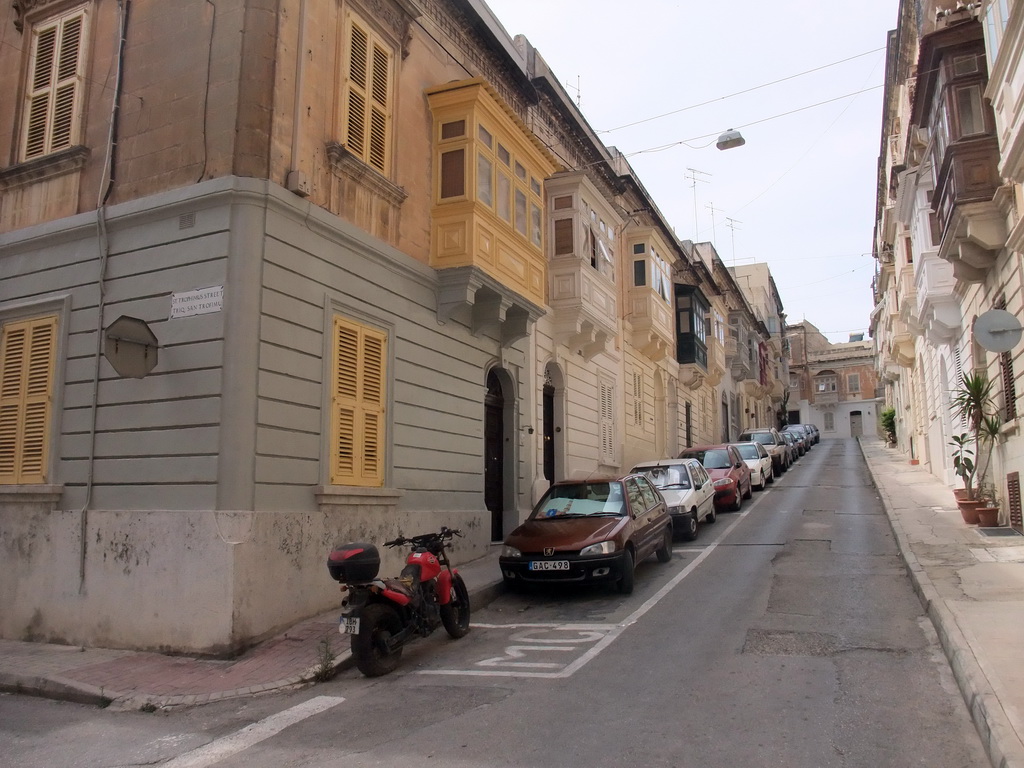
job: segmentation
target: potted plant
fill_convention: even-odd
[[[994,386],[984,372],[973,372],[962,375],[959,388],[953,392],[951,403],[954,415],[967,423],[969,431],[953,437],[950,445],[955,446],[952,455],[954,471],[963,481],[967,500],[975,500],[977,481],[983,481],[988,468],[990,454],[1000,427],[992,395]]]
[[[978,519],[978,525],[981,527],[996,527],[999,523],[999,514],[1000,510],[994,486],[989,482],[986,481],[979,484],[979,498],[982,504],[975,509]]]
[[[896,413],[895,409],[890,407],[882,410],[880,416],[881,424],[887,444],[894,446],[897,440],[896,433]]]

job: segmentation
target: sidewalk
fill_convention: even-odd
[[[864,437],[859,440],[871,474],[889,517],[898,545],[917,592],[935,629],[993,766],[997,768],[1024,768],[1024,559],[1024,536],[1013,535],[1012,528],[984,529],[964,524],[950,489],[877,438]]]
[[[257,646],[236,659],[224,660],[199,659],[145,652],[111,650],[0,640],[0,690],[129,710],[195,705],[293,687],[314,681],[323,671],[347,668],[352,664],[348,640],[338,633],[339,608],[293,625],[284,633]],[[473,609],[486,605],[500,593],[499,546],[493,546],[487,556],[455,566],[466,582]],[[330,654],[325,654],[325,642],[329,645]]]
[[[994,766],[1001,768],[1024,768],[1024,536],[990,536],[963,522],[949,488],[874,437],[861,438],[861,448],[888,515],[900,550],[915,587],[930,618]],[[291,687],[315,680],[325,664],[335,669],[351,664],[347,644],[337,631],[337,610],[300,623],[237,659],[224,661],[171,657],[158,654],[0,641],[0,689],[128,709],[192,705]],[[500,593],[497,546],[486,557],[457,566],[468,584],[473,607],[482,607]],[[321,660],[324,639],[330,644],[332,660]],[[1005,528],[986,532],[1014,533]]]

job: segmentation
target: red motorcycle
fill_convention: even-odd
[[[404,645],[417,637],[426,637],[442,625],[452,638],[460,638],[468,634],[470,621],[469,595],[462,577],[451,566],[445,546],[454,537],[464,535],[458,530],[442,527],[440,531],[406,538],[401,535],[383,545],[389,547],[412,546],[404,568],[397,579],[379,579],[380,555],[374,544],[356,542],[337,547],[329,554],[328,569],[345,594],[339,629],[342,634],[351,636],[351,652],[358,668],[365,676],[380,676],[393,671],[399,663]]]

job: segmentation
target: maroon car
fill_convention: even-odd
[[[560,481],[554,484],[540,500],[527,520],[505,539],[499,562],[504,582],[509,587],[531,583],[609,582],[627,595],[633,590],[635,565],[654,553],[660,562],[668,562],[672,557],[673,524],[663,497],[645,475],[632,475]]]
[[[679,458],[697,458],[711,476],[715,490],[715,505],[717,509],[740,511],[743,499],[749,499],[752,495],[751,471],[734,446],[729,444],[718,444],[690,447],[679,453]]]

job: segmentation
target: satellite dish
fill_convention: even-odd
[[[1020,322],[1015,316],[1005,310],[997,309],[992,309],[979,316],[974,322],[974,334],[977,341],[984,349],[997,353],[1008,352],[1018,344],[1024,331]]]

